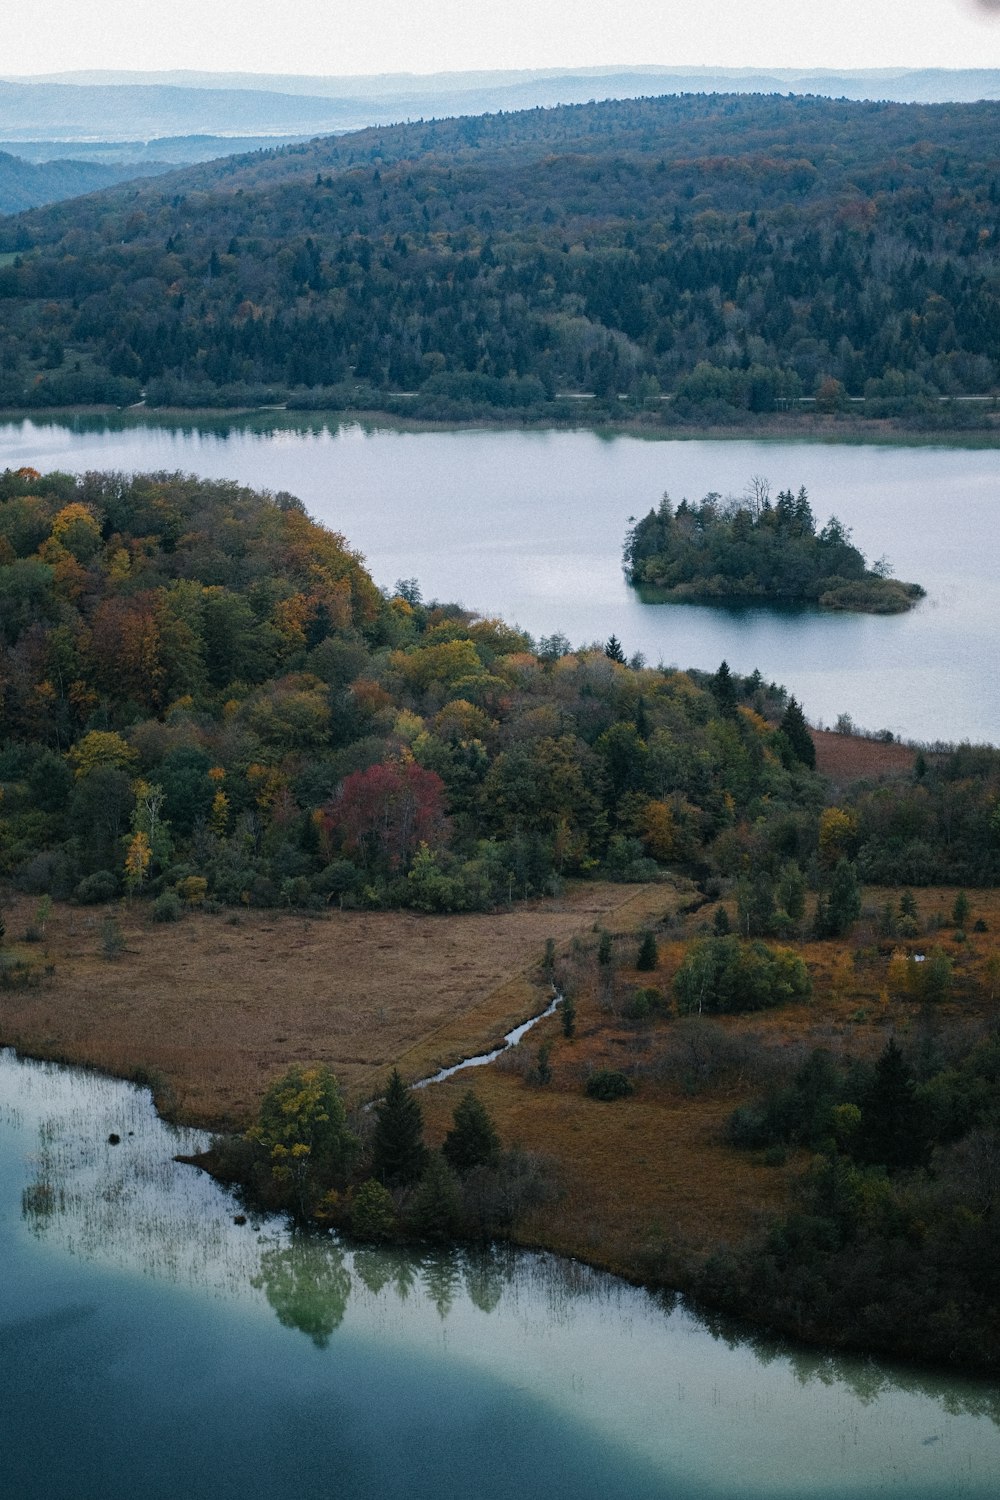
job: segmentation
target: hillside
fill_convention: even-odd
[[[62,159],[50,160],[42,164],[34,164],[0,150],[0,214],[10,214],[99,190],[139,175],[153,175],[169,169],[165,163],[148,162],[142,166]]]
[[[1000,286],[995,249],[1000,215],[997,104],[921,106],[778,97],[686,97],[596,104],[377,129],[187,169],[165,181],[27,214],[0,227],[0,249],[21,257],[0,271],[0,399],[12,404],[148,398],[162,404],[295,398],[303,404],[390,404],[394,393],[420,393],[419,411],[447,416],[487,407],[544,409],[557,391],[581,391],[649,406],[667,391],[680,418],[722,420],[787,406],[814,394],[826,410],[862,395],[874,415],[919,409],[939,396],[993,391],[1000,334]],[[29,347],[43,307],[48,356]]]

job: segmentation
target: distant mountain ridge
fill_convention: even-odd
[[[32,78],[10,76],[0,83],[0,139],[9,142],[40,140],[134,141],[169,135],[281,136],[326,134],[411,120],[681,93],[792,93],[848,98],[930,103],[1000,99],[1000,69],[958,70],[936,69],[861,70],[711,69],[624,66],[615,68],[322,78],[296,75],[83,72]]]

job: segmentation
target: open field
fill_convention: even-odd
[[[489,1046],[540,1007],[538,966],[550,936],[559,947],[598,924],[639,923],[649,913],[659,917],[682,899],[670,884],[633,887],[596,882],[578,887],[563,898],[491,915],[427,917],[405,912],[332,913],[317,917],[256,911],[212,915],[191,911],[177,925],[151,922],[148,905],[103,908],[55,906],[40,943],[17,942],[32,923],[36,902],[21,897],[5,914],[9,949],[52,972],[37,988],[0,992],[0,1041],[32,1054],[97,1066],[122,1076],[146,1075],[155,1081],[162,1108],[187,1121],[217,1127],[243,1127],[249,1122],[269,1081],[293,1062],[324,1062],[334,1070],[352,1101],[378,1090],[393,1063],[411,1080]],[[100,924],[110,912],[118,920],[127,948],[113,963],[101,956]]]
[[[844,735],[833,730],[811,730],[816,752],[817,770],[837,786],[842,786],[861,779],[877,780],[911,772],[916,757],[916,751],[910,746],[897,742],[887,742],[856,735]]]

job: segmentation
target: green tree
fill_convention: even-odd
[[[412,1090],[407,1087],[397,1069],[393,1070],[383,1098],[375,1109],[376,1123],[372,1141],[373,1174],[387,1186],[408,1186],[419,1180],[427,1164],[428,1152],[423,1140],[423,1119],[421,1107]]]
[[[789,860],[783,865],[780,871],[776,894],[778,905],[793,922],[801,921],[805,913],[806,881],[797,862]]]
[[[818,903],[816,917],[816,933],[818,937],[838,937],[844,935],[858,918],[861,911],[861,891],[853,864],[845,858],[841,858],[835,867],[826,898]]]
[[[359,1143],[347,1126],[345,1109],[339,1086],[333,1074],[324,1064],[306,1068],[296,1063],[267,1089],[261,1104],[257,1122],[247,1133],[247,1138],[259,1148],[285,1203],[304,1212],[318,1190],[344,1180],[358,1155]]]
[[[458,1182],[450,1166],[440,1154],[432,1152],[427,1159],[425,1168],[415,1192],[410,1207],[409,1219],[412,1229],[421,1237],[433,1240],[451,1239],[458,1231],[461,1220],[461,1203]]]
[[[381,1242],[392,1238],[397,1228],[397,1215],[392,1197],[383,1184],[374,1179],[369,1179],[358,1187],[351,1206],[350,1221],[352,1233],[360,1239],[370,1242]]]
[[[636,969],[645,972],[650,972],[656,970],[658,963],[658,949],[655,934],[647,929],[641,940],[636,962]]]
[[[484,1105],[472,1091],[468,1090],[456,1106],[453,1115],[453,1126],[448,1132],[442,1147],[442,1154],[452,1169],[461,1175],[496,1158],[500,1151],[500,1140],[489,1114]]]
[[[786,737],[795,758],[811,769],[815,768],[816,763],[815,746],[801,707],[793,695],[790,699],[780,722],[779,727]]]
[[[957,928],[964,930],[967,925],[971,910],[969,899],[964,891],[960,891],[956,896],[951,912],[951,920]]]

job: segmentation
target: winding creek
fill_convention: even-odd
[[[201,1134],[160,1122],[145,1091],[98,1075],[19,1060],[10,1050],[0,1053],[0,1404],[3,1415],[3,1492],[23,1500],[203,1497],[438,1497],[555,1496],[569,1500],[791,1496],[993,1497],[1000,1465],[1000,1391],[980,1382],[792,1349],[708,1327],[684,1307],[569,1262],[499,1249],[421,1254],[350,1247],[333,1239],[295,1237],[275,1219],[237,1224],[232,1200],[203,1174],[172,1159],[204,1144]]]

